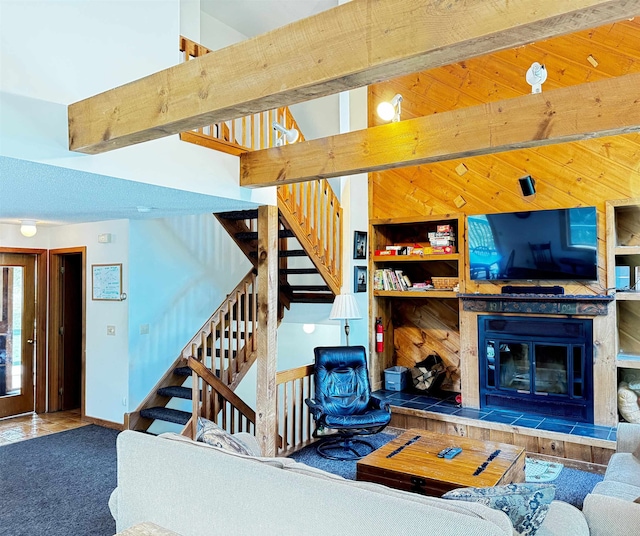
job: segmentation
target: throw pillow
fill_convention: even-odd
[[[197,423],[197,427],[196,440],[224,450],[244,455],[251,456],[253,452],[244,443],[218,426],[217,424],[210,420],[199,417]]]
[[[541,525],[549,510],[549,506],[555,495],[555,486],[546,484],[508,484],[510,485],[485,488],[461,488],[444,493],[443,498],[482,503],[494,509],[502,511],[508,515],[517,534],[524,536],[533,536]]]
[[[633,501],[635,502],[633,503],[639,503],[640,505],[640,497],[639,497]]]
[[[638,394],[630,388],[626,382],[620,382],[617,393],[618,403],[618,408],[621,415],[627,422],[634,423],[640,423],[640,409],[638,401]]]

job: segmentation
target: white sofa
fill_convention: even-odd
[[[226,535],[277,536],[378,535],[415,534],[441,536],[513,536],[512,524],[505,514],[479,504],[423,496],[370,483],[351,481],[304,465],[287,458],[257,458],[232,454],[171,433],[158,437],[125,430],[117,438],[117,486],[109,502],[119,532],[140,522],[149,521],[186,536]],[[582,536],[590,534],[585,519],[579,510],[566,503],[554,501],[537,536]]]
[[[586,496],[583,505],[583,511],[587,519],[590,530],[592,536],[626,536],[640,534],[640,504],[633,502],[640,499],[640,459],[632,453],[640,447],[640,424],[620,423],[617,429],[616,453],[610,459],[603,481],[598,483],[590,494]]]

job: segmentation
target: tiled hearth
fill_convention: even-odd
[[[386,399],[394,407],[410,409],[476,420],[487,423],[494,423],[505,424],[524,428],[540,430],[589,438],[611,441],[616,441],[616,427],[601,426],[559,419],[547,418],[541,416],[499,409],[483,410],[460,407],[455,401],[454,393],[448,398],[442,399],[414,393],[382,390],[377,390],[375,394]]]

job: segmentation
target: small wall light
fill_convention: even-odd
[[[36,221],[31,219],[24,219],[26,220],[21,220],[21,224],[20,231],[23,236],[28,237],[34,237],[37,232]]]
[[[389,121],[396,122],[400,121],[401,107],[401,103],[403,99],[402,95],[396,94],[391,101],[385,101],[380,103],[377,108],[377,113],[379,117],[385,121]]]
[[[282,135],[277,137],[275,144],[275,146],[280,146],[284,145],[285,141],[289,144],[294,143],[298,140],[300,134],[298,130],[292,127],[291,129],[287,129],[276,121],[275,120],[272,124],[273,129],[281,133]]]
[[[532,93],[541,93],[542,89],[542,84],[546,81],[547,77],[547,71],[544,65],[542,65],[537,62],[533,62],[530,68],[527,70],[525,78],[528,84],[532,86]]]
[[[519,179],[520,187],[523,195],[526,197],[536,194],[535,184],[535,180],[529,175]]]
[[[315,331],[316,325],[314,324],[305,323],[302,328],[305,333],[307,334],[311,334]]]

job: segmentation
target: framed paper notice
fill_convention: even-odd
[[[92,300],[122,301],[122,264],[103,264],[101,265],[92,265]]]

